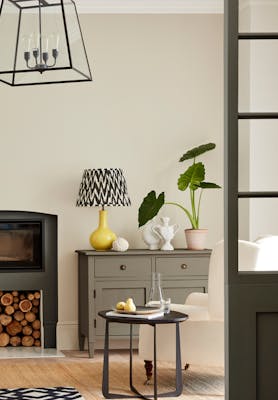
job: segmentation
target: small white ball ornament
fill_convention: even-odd
[[[129,248],[129,244],[127,240],[121,237],[118,237],[112,244],[112,250],[117,251],[125,251]]]

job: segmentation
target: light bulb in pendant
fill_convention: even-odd
[[[31,44],[31,40],[30,35],[24,35],[22,39],[23,45],[23,51],[26,52],[30,52]]]
[[[48,52],[49,44],[49,39],[47,35],[43,35],[42,38],[42,52]]]
[[[31,36],[32,37],[31,42],[31,47],[34,49],[40,49],[40,34],[38,33],[32,33]]]
[[[59,50],[60,39],[60,35],[58,34],[56,34],[56,48],[55,46],[56,50]]]
[[[59,50],[60,36],[58,33],[52,33],[49,38],[49,45],[50,49],[54,49],[58,51]]]

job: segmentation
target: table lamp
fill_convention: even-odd
[[[105,168],[103,169],[85,169],[83,173],[82,179],[79,190],[79,194],[77,199],[76,206],[86,207],[99,206],[102,208],[99,212],[99,223],[98,227],[90,236],[89,242],[95,250],[103,251],[111,249],[113,241],[116,239],[116,234],[109,229],[107,221],[107,211],[103,208],[106,206],[130,206],[131,202],[127,192],[127,185],[122,170],[118,168]]]

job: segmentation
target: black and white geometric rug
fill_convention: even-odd
[[[33,399],[40,400],[57,400],[61,399],[65,400],[73,400],[77,399],[80,400],[84,400],[80,393],[75,389],[71,387],[54,387],[50,388],[30,388],[8,389],[0,389],[0,400],[35,400]]]

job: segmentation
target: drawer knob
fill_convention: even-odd
[[[185,270],[189,267],[188,266],[187,264],[181,264],[181,269]]]
[[[126,270],[127,268],[127,266],[125,265],[121,265],[120,268],[122,271]]]

